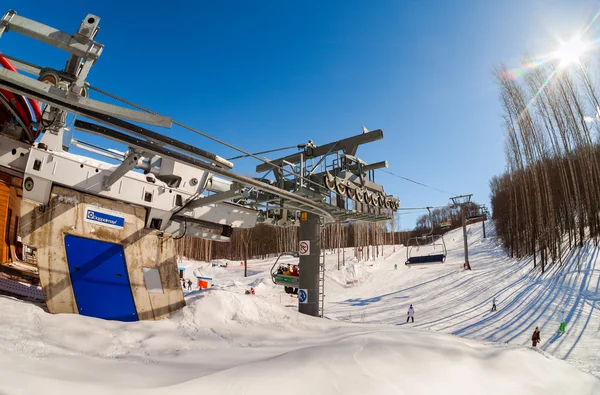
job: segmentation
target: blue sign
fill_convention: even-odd
[[[84,221],[100,225],[117,229],[123,229],[125,220],[124,216],[116,212],[112,212],[112,210],[102,209],[95,207],[86,207]]]
[[[298,297],[299,303],[303,304],[308,302],[308,294],[307,289],[299,289],[298,292]]]

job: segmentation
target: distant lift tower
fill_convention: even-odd
[[[463,231],[464,251],[465,259],[465,263],[464,265],[465,269],[472,270],[469,262],[468,253],[468,241],[466,227],[467,222],[465,210],[466,207],[471,200],[472,194],[462,195],[451,198],[454,206],[460,208]]]
[[[324,297],[324,261],[321,255],[320,234],[320,227],[327,222],[346,222],[357,221],[376,222],[390,220],[400,204],[399,200],[385,193],[383,186],[374,182],[374,170],[388,166],[386,161],[368,164],[356,157],[356,151],[360,145],[383,139],[383,130],[369,131],[363,128],[363,133],[341,140],[318,146],[311,141],[302,146],[304,151],[258,165],[257,172],[267,172],[259,179],[299,196],[312,200],[316,204],[324,207],[329,215],[322,215],[303,206],[280,199],[274,200],[272,205],[258,220],[282,226],[299,224],[300,245],[299,312],[313,316],[322,316]]]

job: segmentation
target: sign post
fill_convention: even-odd
[[[299,312],[305,314],[317,317],[319,316],[319,303],[320,299],[319,290],[319,271],[321,247],[320,246],[320,217],[315,214],[302,212],[299,230],[300,246],[300,258],[299,295]],[[301,301],[300,291],[304,291],[305,297],[305,302]]]

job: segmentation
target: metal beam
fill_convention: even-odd
[[[70,107],[66,107],[65,105],[77,106],[77,108],[95,112],[111,117],[127,119],[136,122],[157,126],[169,128],[172,126],[172,119],[168,117],[143,112],[109,104],[84,97],[75,95],[59,88],[14,72],[6,69],[0,69],[0,87],[4,88],[12,92],[47,103],[50,103],[67,111],[77,112]]]
[[[113,159],[121,161],[121,162],[125,160],[125,155],[120,153],[115,152],[86,142],[75,139],[71,139],[70,145],[93,153]]]
[[[225,201],[245,196],[240,189],[236,188],[226,192],[218,193],[206,196],[207,197],[198,198],[185,205],[185,209],[193,210],[195,208]]]
[[[189,216],[185,215],[173,215],[171,220],[179,222],[183,222],[192,223],[197,225],[202,228],[207,229],[216,230],[222,233],[225,225],[212,222],[206,221]]]
[[[382,168],[386,168],[389,166],[388,165],[387,161],[381,161],[372,164],[368,164],[364,166],[363,167],[363,171],[366,172]]]
[[[86,59],[98,59],[103,49],[103,45],[90,40],[85,40],[77,39],[70,34],[63,32],[51,27],[18,15],[12,10],[4,15],[0,23],[0,36],[5,32],[9,30],[40,41]]]
[[[347,154],[351,155],[355,155],[358,146],[364,144],[379,140],[383,138],[383,132],[380,128],[369,133],[365,133],[323,145],[315,147],[313,151],[313,155],[307,159],[324,155],[327,154],[334,146],[336,151],[342,151]],[[264,163],[257,166],[255,170],[259,173],[272,169],[273,165],[280,166],[285,162],[293,163],[294,164],[300,162],[301,155],[305,153],[296,153],[282,158],[269,161],[269,163]]]
[[[230,238],[219,234],[210,232],[201,228],[205,228],[204,227],[193,222],[191,222],[189,218],[183,218],[179,217],[176,219],[172,219],[167,225],[164,231],[167,233],[173,234],[182,230],[182,228],[184,232],[182,235],[201,238],[218,242],[229,242]]]
[[[143,152],[138,150],[130,150],[123,161],[109,176],[105,178],[103,182],[103,186],[104,190],[110,190],[110,187],[115,183],[127,173],[137,166],[141,158],[142,158]]]

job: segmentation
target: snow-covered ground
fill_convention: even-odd
[[[600,394],[600,266],[596,266],[597,249],[584,250],[579,273],[575,259],[568,259],[562,267],[551,268],[544,277],[533,271],[530,261],[510,261],[492,239],[481,239],[481,223],[469,227],[471,272],[460,270],[462,239],[458,230],[446,236],[449,252],[447,263],[432,268],[405,268],[406,249],[386,245],[383,258],[365,263],[349,259],[350,249],[346,254],[346,265],[337,271],[337,255],[327,255],[326,320],[297,314],[297,301],[271,282],[268,272],[275,259],[250,261],[248,278],[242,278],[243,267],[229,260],[227,269],[203,263],[183,261],[180,266],[188,266],[186,278],[198,274],[214,278],[214,287],[205,291],[192,290],[186,296],[188,306],[164,321],[127,323],[103,321],[76,315],[49,315],[32,305],[8,298],[0,298],[0,394],[18,394],[44,390],[44,394],[97,393],[169,393],[194,391],[229,394]],[[535,326],[542,328],[542,347],[532,350],[529,339]],[[567,333],[559,337],[556,333],[563,310],[567,320]],[[415,323],[406,324],[406,310],[411,302],[416,309]],[[498,312],[489,313],[493,296],[497,298]],[[258,295],[243,295],[251,285]]]

